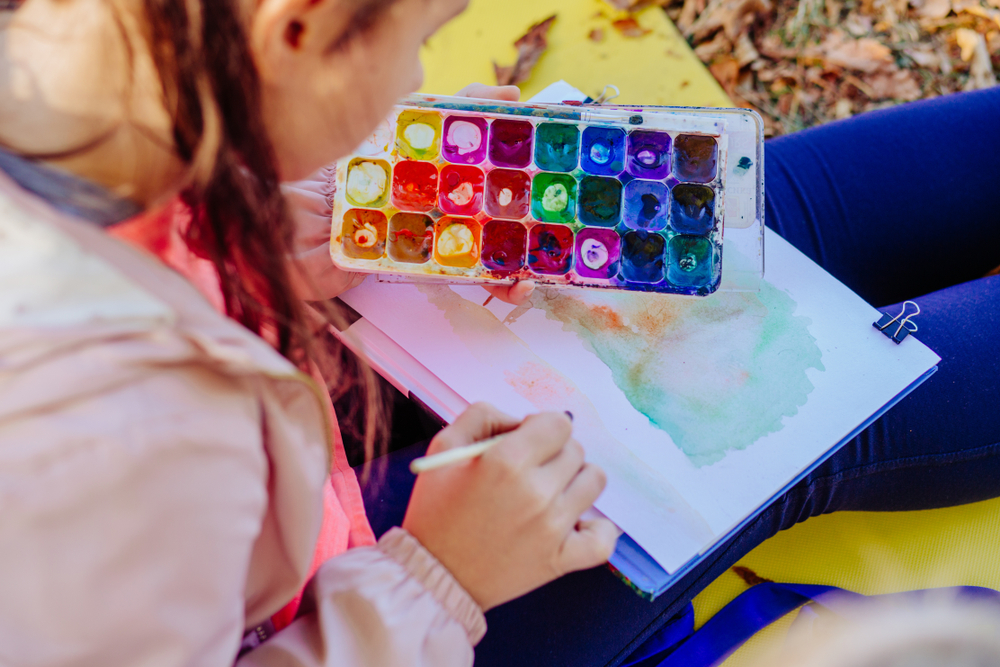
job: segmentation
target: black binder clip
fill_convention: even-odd
[[[893,317],[887,313],[882,313],[882,317],[877,321],[872,325],[898,345],[911,333],[915,333],[918,329],[918,325],[910,319],[921,313],[919,305],[912,301],[905,301],[902,310],[899,315]],[[904,317],[909,303],[917,310],[910,315]]]

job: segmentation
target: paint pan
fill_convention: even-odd
[[[720,288],[726,266],[734,277],[761,274],[762,191],[760,137],[753,113],[743,110],[631,108],[531,105],[412,95],[349,157],[338,163],[331,250],[335,262],[346,270],[369,272],[406,280],[502,283],[528,278],[544,284],[705,296]],[[749,148],[731,156],[730,135]],[[723,227],[726,231],[727,264],[723,263]]]

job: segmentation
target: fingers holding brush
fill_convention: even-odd
[[[419,473],[402,527],[412,533],[454,576],[484,610],[522,595],[573,569],[598,564],[595,560],[609,551],[608,526],[579,521],[580,515],[603,489],[603,473],[583,462],[584,451],[572,437],[572,423],[569,414],[554,412],[531,415],[519,423],[488,405],[476,404],[434,440],[433,449],[448,454],[470,450],[483,444],[482,440],[501,434],[483,454]]]
[[[512,430],[519,425],[520,421],[504,413],[488,403],[480,402],[472,405],[456,418],[454,422],[436,435],[431,442],[427,453],[431,454],[459,447],[463,447]]]

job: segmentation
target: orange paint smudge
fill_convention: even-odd
[[[543,409],[547,407],[565,403],[567,398],[579,392],[577,388],[555,369],[545,364],[536,362],[526,362],[518,368],[517,372],[505,371],[505,381],[520,395],[530,401],[538,407]]]

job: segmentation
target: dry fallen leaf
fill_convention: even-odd
[[[684,34],[700,42],[721,28],[731,41],[735,40],[745,27],[753,22],[758,13],[768,12],[772,9],[771,0],[710,0],[705,9]]]
[[[1000,0],[666,0],[663,7],[735,103],[751,105],[763,115],[767,135],[781,134],[909,100],[925,98],[996,84],[997,76],[992,63],[1000,63]],[[958,55],[964,46],[965,64]]]
[[[681,10],[676,21],[677,28],[685,35],[689,34],[690,27],[701,13],[706,9],[706,0],[684,0]]]
[[[748,33],[744,31],[739,36],[734,46],[733,53],[741,68],[751,64],[760,59],[760,54],[756,49]]]
[[[894,72],[880,72],[867,76],[865,80],[871,92],[869,96],[875,99],[889,99],[899,101],[912,101],[920,98],[922,93],[919,83],[915,79],[912,73],[906,70],[898,70]]]
[[[494,63],[495,74],[498,85],[517,85],[527,80],[530,76],[532,70],[547,47],[547,34],[557,16],[553,15],[531,26],[525,34],[514,43],[518,53],[517,59],[514,65],[508,66],[501,66]]]
[[[964,8],[963,11],[973,15],[992,20],[1000,27],[1000,10],[990,9],[985,8],[980,5],[976,5]]]
[[[955,33],[956,41],[961,50],[961,57],[963,61],[967,62],[971,61],[980,38],[979,34],[976,31],[964,28],[959,28]]]
[[[952,8],[951,0],[924,0],[923,5],[916,10],[919,17],[931,19],[940,19],[945,17],[951,12]]]
[[[894,66],[891,49],[873,38],[852,39],[840,30],[833,30],[819,46],[817,55],[822,58],[827,65],[869,73]]]
[[[617,20],[612,22],[612,26],[620,32],[624,36],[628,38],[634,38],[641,37],[652,32],[650,29],[643,28],[632,16],[626,18]]]
[[[838,119],[843,119],[851,117],[853,115],[852,104],[850,100],[846,98],[841,98],[834,104],[834,116]]]
[[[903,51],[908,56],[918,65],[923,68],[929,69],[940,70],[942,62],[942,56],[933,50],[931,46],[922,45],[909,48]]]
[[[957,14],[967,10],[972,7],[979,6],[980,4],[979,0],[952,0],[952,9]]]
[[[852,11],[843,22],[842,25],[847,32],[856,37],[860,37],[869,34],[873,28],[873,21],[871,17]]]
[[[730,56],[724,56],[714,62],[709,66],[709,70],[723,88],[730,98],[736,98],[736,87],[739,76],[740,67],[736,59]]]
[[[964,89],[971,90],[990,88],[998,83],[994,72],[984,36],[972,30],[961,28],[956,31],[956,39],[962,51],[961,58],[966,61],[971,61],[969,72],[969,78]]]
[[[987,34],[987,44],[989,52],[993,55],[1000,55],[1000,32],[992,32]]]
[[[693,49],[698,58],[704,62],[711,62],[718,55],[722,53],[727,53],[733,51],[733,45],[723,32],[719,32],[712,40],[703,42]]]
[[[632,12],[649,6],[662,6],[668,3],[669,0],[607,0],[607,2],[617,9],[619,10]]]
[[[784,46],[780,37],[775,34],[768,34],[761,39],[757,47],[763,55],[773,60],[793,59],[798,57],[799,53],[797,49],[791,48]]]

